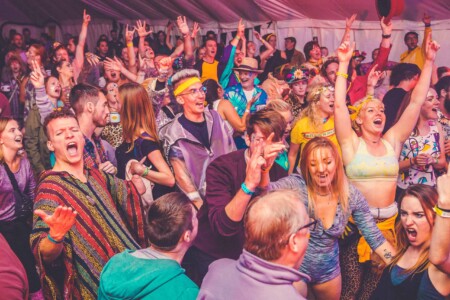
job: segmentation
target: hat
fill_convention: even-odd
[[[352,57],[355,58],[356,58],[360,57],[361,59],[362,62],[366,57],[366,55],[367,55],[365,51],[360,52],[359,50],[354,50]]]
[[[239,67],[233,68],[233,70],[238,71],[245,71],[258,73],[262,73],[264,71],[259,69],[258,68],[258,63],[256,59],[249,57],[244,57]]]
[[[286,37],[285,40],[288,40],[288,38],[291,42],[296,43],[296,38],[291,36],[290,37]]]
[[[384,23],[387,24],[394,16],[398,16],[403,12],[404,8],[404,0],[375,0],[375,3],[377,11],[379,18],[385,17]]]
[[[292,67],[288,72],[285,77],[285,80],[288,84],[292,84],[299,81],[305,81],[309,80],[310,74],[309,70],[307,68],[303,67]]]

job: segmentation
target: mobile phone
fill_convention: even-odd
[[[117,112],[110,112],[109,118],[110,116],[110,122],[111,124],[115,124],[120,123],[120,114]]]

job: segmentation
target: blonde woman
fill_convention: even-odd
[[[334,112],[335,120],[336,135],[342,150],[343,160],[347,175],[351,182],[360,190],[367,200],[373,216],[387,239],[393,242],[395,241],[395,232],[394,227],[397,214],[397,206],[395,202],[395,195],[399,168],[398,161],[403,144],[411,133],[418,119],[422,105],[426,98],[430,83],[433,64],[439,45],[435,42],[428,41],[426,49],[426,61],[418,82],[411,96],[411,101],[399,120],[395,125],[382,135],[386,119],[383,103],[379,100],[368,98],[363,101],[356,107],[353,116],[354,124],[358,129],[360,136],[352,129],[352,124],[346,104],[347,76],[348,67],[354,48],[346,40],[338,49],[339,66],[337,74],[335,95],[336,99]],[[357,243],[351,243],[346,250],[341,250],[343,260],[342,265],[348,266],[343,268],[343,299],[368,299],[373,291],[380,277],[383,264],[377,256],[373,256],[362,238]],[[377,267],[373,269],[370,261]],[[354,256],[356,249],[359,257]],[[368,262],[363,265],[358,264]]]
[[[335,134],[334,125],[334,88],[330,85],[321,83],[310,87],[307,97],[308,106],[302,112],[300,119],[295,125],[291,133],[291,139],[288,157],[290,167],[289,170],[289,174],[293,173],[297,156],[299,152],[308,141],[315,137],[325,137],[329,139],[339,148],[338,142]]]

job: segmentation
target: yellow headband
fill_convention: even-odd
[[[265,39],[267,42],[268,42],[271,37],[275,35],[272,33],[270,33],[270,35],[269,33]]]
[[[175,89],[174,94],[175,97],[179,95],[189,87],[194,84],[197,83],[201,83],[200,79],[197,77],[192,77],[188,79],[181,84]]]
[[[369,95],[370,96],[368,96],[356,106],[348,106],[348,109],[352,111],[350,115],[351,120],[354,121],[358,116],[360,112],[364,105],[373,100],[373,97]]]

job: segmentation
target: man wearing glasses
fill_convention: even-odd
[[[161,128],[160,135],[164,148],[164,155],[171,165],[173,169],[176,181],[178,186],[199,209],[202,205],[206,187],[205,169],[215,158],[235,150],[231,132],[217,112],[205,108],[205,90],[201,83],[198,71],[190,69],[185,69],[175,74],[171,79],[174,95],[177,101],[183,108],[183,113],[178,115],[175,119]]]
[[[309,280],[308,276],[298,271],[308,245],[309,231],[318,222],[309,218],[299,193],[291,190],[279,190],[255,200],[251,203],[244,220],[246,241],[244,245],[244,249],[238,260],[221,259],[211,264],[201,287],[198,299],[218,299],[217,295],[227,295],[226,299],[305,299],[293,288],[293,283],[302,280]]]

